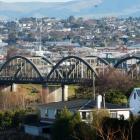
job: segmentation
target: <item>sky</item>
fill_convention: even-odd
[[[37,2],[35,1],[40,2],[62,2],[73,1],[71,0],[0,0],[0,1],[7,2]]]

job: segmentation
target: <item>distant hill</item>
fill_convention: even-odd
[[[0,18],[6,18],[8,19],[26,17],[43,17],[47,16],[49,17],[66,18],[72,15],[79,17],[92,17],[97,18],[107,16],[119,16],[123,17],[132,16],[140,16],[140,0],[72,0],[74,1],[66,2],[49,3],[45,2],[26,2],[10,3],[0,2]]]

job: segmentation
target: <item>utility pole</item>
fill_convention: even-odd
[[[95,100],[96,99],[95,86],[95,76],[93,72],[93,78],[92,76],[93,80],[93,99]]]
[[[65,100],[65,85],[63,84],[61,85],[62,91],[62,102],[66,101]]]
[[[103,95],[103,106],[105,110],[105,92]]]

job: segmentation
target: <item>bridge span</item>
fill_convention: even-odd
[[[93,86],[94,92],[95,95],[95,77],[98,77],[98,73],[96,69],[87,61],[83,59],[76,56],[70,56],[63,58],[58,62],[52,62],[46,58],[42,57],[30,57],[18,56],[14,56],[9,59],[1,66],[0,71],[0,86],[4,85],[11,86],[11,90],[13,84],[41,84],[43,90],[41,91],[47,92],[47,86],[50,85],[60,85],[62,88],[62,100],[66,99],[65,98],[65,89],[66,85],[74,84],[78,84],[78,85],[82,84],[86,84],[90,86]]]
[[[122,71],[123,74],[127,74],[127,75],[131,74],[131,77],[134,78],[135,74],[138,79],[140,72],[140,57],[136,56],[128,56],[119,60],[114,64],[109,63],[108,61],[102,58],[95,56],[87,56],[83,58],[82,58],[75,56],[68,56],[63,58],[57,62],[52,62],[48,59],[44,57],[30,57],[18,56],[14,56],[10,58],[0,67],[0,85],[5,85],[22,84],[41,84],[46,86],[47,85],[61,85],[62,87],[62,96],[64,93],[64,86],[66,85],[75,84],[79,85],[82,84],[90,86],[93,86],[93,90],[94,96],[95,98],[95,79],[98,78],[99,74],[100,74],[104,75],[106,71],[110,70],[110,68],[118,69],[118,70]]]
[[[98,74],[95,68],[89,63],[83,59],[76,56],[69,56],[62,59],[58,62],[54,63],[47,59],[43,57],[32,57],[14,56],[9,59],[4,63],[0,69],[0,84],[22,83],[45,84],[43,83],[54,84],[73,84],[88,83],[92,82],[93,78],[98,76]]]
[[[121,71],[124,74],[131,74],[131,76],[133,72],[133,78],[137,73],[137,78],[140,71],[140,57],[136,56],[132,55],[134,56],[129,56],[120,59],[114,64],[109,63],[108,61],[102,58],[95,56],[87,56],[82,58],[75,56],[71,56],[65,57],[58,61],[54,62],[52,62],[48,59],[44,57],[30,57],[18,56],[14,56],[8,59],[0,68],[0,84],[9,84],[16,83],[20,84],[22,83],[29,84],[27,83],[38,84],[62,84],[66,85],[71,84],[86,84],[91,85],[93,84],[93,80],[98,77],[99,73],[100,74],[104,75],[106,71],[107,71],[111,68],[117,69]]]

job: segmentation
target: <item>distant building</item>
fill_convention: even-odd
[[[79,47],[81,46],[77,43],[73,43],[70,41],[63,41],[57,42],[59,41],[54,41],[50,42],[52,41],[47,41],[46,44],[48,46],[62,46],[60,47],[65,46],[70,46],[75,47]]]
[[[0,48],[8,45],[8,43],[3,42],[0,38]]]

